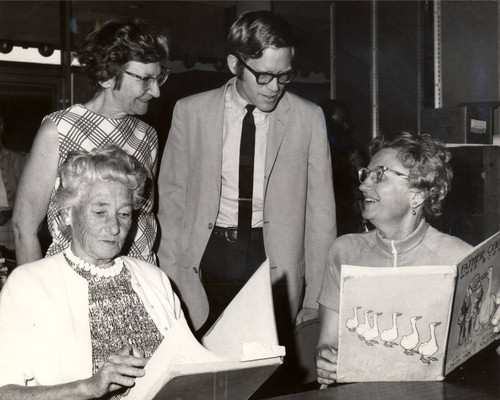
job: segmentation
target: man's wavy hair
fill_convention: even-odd
[[[423,211],[424,215],[427,219],[431,219],[441,215],[443,201],[450,190],[453,176],[452,168],[449,162],[451,159],[451,155],[442,142],[434,138],[427,134],[415,135],[407,132],[403,132],[391,138],[380,135],[373,139],[370,145],[370,156],[385,148],[391,148],[397,150],[399,161],[410,171],[408,179],[410,188],[414,188],[423,192],[425,197],[423,205]]]
[[[129,20],[108,20],[88,35],[80,45],[77,53],[79,61],[97,89],[101,89],[99,83],[116,77],[115,89],[120,89],[123,77],[122,68],[130,61],[145,63],[160,62],[168,58],[169,50],[169,45],[167,37],[141,19],[136,18]]]
[[[69,152],[66,160],[58,169],[59,185],[55,195],[55,201],[59,211],[75,205],[88,188],[97,182],[120,182],[128,188],[132,196],[134,210],[139,209],[144,201],[143,194],[146,179],[149,174],[146,168],[133,156],[129,155],[115,144],[108,144],[88,152],[83,150]]]
[[[247,12],[243,13],[231,27],[226,44],[226,52],[240,58],[245,62],[249,59],[253,59],[260,58],[264,50],[271,47],[276,48],[281,48],[290,47],[294,48],[296,41],[293,31],[289,24],[280,16],[270,11],[262,10],[261,11]],[[241,77],[244,66],[239,62],[237,76]]]

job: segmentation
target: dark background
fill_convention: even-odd
[[[158,129],[162,145],[169,130],[171,110],[176,100],[189,94],[219,86],[229,78],[228,70],[221,70],[225,64],[224,43],[228,28],[241,10],[267,8],[277,12],[292,24],[300,41],[295,59],[298,76],[289,89],[317,103],[330,97],[330,5],[334,3],[335,61],[335,98],[344,100],[351,108],[357,142],[364,146],[373,135],[371,78],[372,60],[371,36],[373,3],[376,3],[378,30],[378,112],[379,130],[383,132],[404,130],[419,132],[419,114],[422,108],[434,108],[434,45],[433,28],[434,2],[430,1],[343,1],[21,1],[0,1],[0,40],[19,45],[35,47],[46,45],[61,49],[64,38],[61,17],[67,9],[70,47],[74,50],[85,35],[98,24],[112,17],[140,16],[167,31],[171,39],[173,72],[162,91],[161,98],[152,102],[145,119]],[[441,1],[443,106],[448,107],[463,102],[498,101],[498,1]],[[49,111],[68,106],[72,98],[63,91],[63,70],[62,66],[22,65],[10,62],[0,62],[0,111],[8,118],[7,146],[27,152],[42,117]],[[85,102],[93,93],[77,69],[72,67],[73,77],[72,102]]]
[[[330,97],[344,100],[351,109],[356,147],[365,147],[376,132],[391,133],[403,130],[422,134],[422,113],[435,107],[437,89],[441,90],[442,108],[473,102],[499,102],[499,25],[500,7],[498,1],[377,1],[95,1],[73,0],[69,1],[0,1],[0,52],[10,45],[75,50],[85,36],[102,22],[115,17],[142,17],[168,33],[172,44],[169,65],[173,72],[161,90],[161,97],[150,102],[149,111],[143,118],[158,130],[161,153],[168,134],[173,107],[177,100],[188,95],[221,86],[231,76],[225,66],[224,44],[228,28],[242,11],[268,8],[281,15],[293,26],[299,41],[294,62],[298,75],[287,89],[319,104]],[[74,103],[84,103],[95,93],[78,67],[74,67],[0,61],[0,112],[6,120],[6,136],[2,143],[14,150],[28,152],[43,115]],[[499,159],[492,152],[454,150],[455,186],[447,202],[445,216],[435,223],[442,230],[475,244],[498,229],[500,218],[498,193]],[[436,3],[440,5],[441,40],[437,42],[434,27]],[[437,88],[435,79],[436,65],[442,70],[442,86]],[[377,63],[373,61],[372,36],[376,32]],[[498,111],[493,120],[493,131],[498,141]],[[331,26],[335,36],[335,45],[331,53],[330,34]],[[440,45],[441,59],[436,61],[435,48]],[[330,57],[334,60],[334,75],[330,77]],[[376,109],[371,108],[374,97],[377,105]],[[372,93],[375,82],[377,91]]]

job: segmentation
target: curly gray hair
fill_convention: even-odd
[[[408,181],[411,188],[416,188],[424,193],[425,199],[423,206],[423,210],[425,218],[435,218],[441,214],[443,200],[451,189],[451,184],[453,176],[452,168],[449,162],[451,159],[451,155],[442,142],[428,134],[416,135],[407,132],[403,132],[390,139],[381,135],[374,138],[370,144],[370,154],[373,155],[377,152],[385,148],[391,148],[397,150],[398,154],[398,158],[405,167],[410,171]]]
[[[67,160],[58,168],[59,185],[55,195],[55,201],[59,210],[70,207],[76,203],[86,188],[97,181],[108,181],[119,182],[127,186],[132,195],[134,209],[139,209],[144,199],[142,196],[148,172],[144,166],[134,157],[129,155],[116,144],[108,144],[88,152],[83,150],[69,152]]]

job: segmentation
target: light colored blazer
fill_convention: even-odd
[[[293,322],[301,306],[316,310],[318,297],[329,248],[336,235],[335,209],[330,156],[323,113],[319,107],[293,94],[285,93],[275,110],[271,113],[265,162],[264,193],[264,241],[266,254],[270,261],[273,284],[287,284],[290,317]],[[161,268],[167,273],[185,306],[185,311],[194,329],[198,329],[208,317],[208,302],[200,280],[199,265],[218,215],[221,188],[224,106],[226,86],[178,100],[174,110],[171,128],[162,159],[158,181],[161,241],[158,255]]]
[[[70,268],[62,253],[17,267],[8,278],[6,284],[0,293],[0,387],[8,384],[29,385],[54,385],[87,378],[92,375],[92,348],[89,321],[88,288],[87,281]],[[125,267],[130,271],[132,285],[158,329],[163,334],[178,320],[184,320],[179,300],[173,291],[166,275],[155,266],[141,260],[123,256]]]

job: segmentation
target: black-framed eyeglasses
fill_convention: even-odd
[[[264,85],[269,84],[275,77],[280,84],[286,84],[292,81],[295,76],[295,71],[292,70],[276,74],[268,72],[258,72],[253,69],[244,62],[240,57],[236,56],[236,57],[244,66],[246,68],[255,76],[256,82],[260,85]]]
[[[386,172],[390,172],[398,176],[408,179],[408,175],[402,173],[385,166],[378,166],[371,170],[367,168],[360,168],[358,171],[358,176],[360,183],[364,183],[367,178],[371,177],[372,182],[375,184],[379,183],[383,178],[383,177]]]
[[[166,81],[171,71],[168,69],[163,69],[156,77],[150,76],[145,77],[125,70],[122,71],[128,75],[142,81],[143,89],[144,91],[148,91],[154,84],[156,82],[160,88]]]

